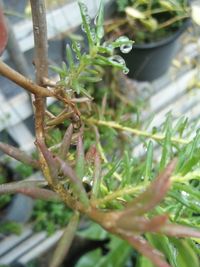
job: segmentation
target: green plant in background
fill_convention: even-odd
[[[62,68],[52,66],[52,69],[56,71],[60,76],[60,81],[57,87],[57,90],[63,90],[63,88],[67,88],[65,93],[70,97],[75,93],[83,95],[89,98],[93,98],[89,94],[85,88],[85,84],[89,82],[90,83],[97,82],[101,81],[102,77],[102,67],[113,66],[121,70],[125,73],[128,73],[128,70],[126,66],[125,62],[122,57],[114,54],[114,49],[119,47],[126,52],[125,53],[129,52],[132,48],[133,41],[129,40],[128,37],[123,36],[112,42],[101,42],[104,35],[103,21],[104,19],[102,14],[103,6],[102,2],[100,6],[100,11],[96,18],[93,27],[91,23],[91,19],[87,13],[87,8],[83,2],[79,2],[79,6],[81,11],[81,15],[83,23],[82,26],[83,31],[86,33],[89,47],[87,52],[82,53],[80,43],[72,40],[72,47],[67,43],[66,50],[66,59],[68,67],[64,62]],[[78,63],[74,61],[78,59]]]
[[[122,32],[123,32],[132,38],[138,43],[147,43],[151,41],[156,41],[168,36],[177,30],[184,23],[186,19],[190,17],[189,1],[185,0],[172,0],[167,1],[163,0],[152,0],[148,1],[134,0],[117,0],[118,12],[123,15],[116,22],[115,28],[120,28]]]
[[[1,209],[7,205],[10,201],[11,200],[11,196],[9,195],[3,195],[1,196],[0,197],[0,209]],[[4,174],[1,173],[0,178],[0,184],[3,184],[7,182],[6,177],[5,178]]]
[[[47,231],[49,235],[53,234],[57,229],[63,228],[70,219],[72,213],[64,204],[64,203],[47,202],[43,200],[36,200],[34,207],[32,218],[33,223],[35,232],[36,231]]]
[[[172,116],[168,115],[163,125],[158,129],[148,133],[141,122],[140,127],[130,120],[123,120],[127,117],[120,109],[120,105],[115,105],[113,110],[106,96],[106,89],[101,102],[95,103],[95,96],[88,92],[87,87],[90,82],[99,82],[103,74],[102,68],[115,67],[127,73],[127,68],[122,58],[113,54],[115,48],[119,47],[124,54],[130,51],[132,43],[127,37],[123,36],[110,43],[102,42],[104,36],[103,21],[103,3],[101,2],[98,14],[94,24],[88,15],[87,8],[81,0],[79,5],[83,23],[83,30],[86,34],[88,41],[88,51],[82,51],[78,43],[74,42],[72,48],[68,44],[66,49],[67,65],[53,69],[60,74],[60,82],[50,89],[24,81],[23,86],[37,96],[35,101],[36,133],[36,146],[38,150],[38,159],[34,159],[13,147],[0,144],[2,150],[22,162],[28,163],[43,172],[46,181],[25,181],[13,184],[5,184],[0,187],[0,193],[22,192],[37,198],[54,201],[61,201],[72,210],[73,214],[55,251],[50,266],[55,267],[60,265],[69,249],[79,224],[79,219],[82,215],[95,222],[105,230],[106,235],[111,236],[110,253],[102,257],[97,266],[123,266],[132,248],[138,251],[135,258],[137,267],[171,267],[199,266],[199,254],[198,247],[200,243],[199,219],[197,215],[199,211],[199,163],[200,141],[199,130],[194,137],[194,131],[188,132],[189,125],[186,119],[181,118],[173,123]],[[62,103],[63,109],[56,114],[47,109],[44,104],[44,97],[53,96]],[[146,152],[143,157],[132,156],[132,142],[145,144]],[[48,143],[48,135],[52,129],[56,130],[63,126],[67,129],[52,143]],[[54,212],[53,220],[69,220],[61,215],[58,206],[52,204]],[[120,150],[117,142],[122,139],[130,142]],[[0,72],[6,76],[5,70],[10,71],[1,61],[0,66]],[[155,157],[155,146],[159,147],[160,157]],[[34,11],[38,2],[34,0],[32,3],[34,19]],[[48,210],[49,202],[44,207]],[[39,217],[44,215],[39,212]],[[122,247],[126,248],[123,253]]]

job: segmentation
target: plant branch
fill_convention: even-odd
[[[32,17],[35,48],[35,57],[34,62],[35,60],[36,74],[36,80],[37,84],[42,85],[43,83],[43,79],[44,77],[48,77],[48,60],[47,37],[46,15],[45,6],[45,5],[43,0],[32,0],[30,1],[31,5]],[[45,109],[45,98],[40,97],[40,94],[36,94],[34,103],[35,105],[35,124],[36,136],[37,140],[44,141],[44,131]]]
[[[84,121],[89,124],[94,125],[105,126],[111,128],[117,129],[117,130],[129,132],[135,135],[140,136],[141,136],[153,139],[157,141],[161,141],[165,139],[165,136],[160,134],[152,134],[148,132],[140,130],[133,128],[127,127],[119,124],[113,121],[107,121],[99,120],[92,118],[88,118],[90,119],[83,118]],[[171,140],[174,143],[185,144],[187,144],[191,141],[189,140],[180,138],[172,137]]]
[[[35,168],[38,169],[40,168],[39,163],[38,161],[34,159],[30,156],[26,154],[26,153],[11,145],[6,144],[2,142],[0,142],[0,150],[1,150],[6,154],[13,158],[26,164],[30,165]]]
[[[25,77],[10,67],[0,59],[0,74],[12,81],[23,88],[29,92],[33,94],[37,94],[41,96],[46,97],[54,96],[54,93],[51,91],[43,87],[36,84],[31,80]]]

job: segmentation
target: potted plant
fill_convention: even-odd
[[[114,235],[113,250],[99,260],[95,262],[96,266],[123,266],[132,249],[138,252],[136,266],[176,267],[199,266],[199,253],[198,248],[200,235],[198,218],[199,208],[199,177],[200,135],[199,131],[190,139],[186,139],[184,129],[188,128],[187,121],[180,119],[175,125],[169,115],[158,133],[154,131],[150,132],[133,127],[133,122],[123,114],[124,106],[119,112],[117,109],[111,112],[107,99],[108,91],[104,91],[99,104],[90,90],[90,84],[102,80],[105,69],[112,66],[120,69],[124,72],[128,72],[125,62],[120,56],[112,55],[113,49],[119,47],[123,50],[130,50],[132,43],[129,39],[123,37],[105,45],[104,40],[103,13],[104,9],[102,1],[94,24],[92,21],[82,0],[78,2],[83,23],[82,28],[86,35],[89,47],[84,52],[78,42],[73,42],[72,47],[68,44],[66,48],[67,63],[53,69],[61,76],[57,84],[48,79],[47,35],[44,0],[31,0],[32,15],[35,40],[35,51],[36,83],[24,77],[0,60],[0,73],[13,81],[34,95],[35,117],[35,126],[37,157],[33,157],[10,145],[1,144],[0,148],[5,153],[42,171],[45,181],[32,180],[11,184],[5,184],[0,187],[0,194],[19,192],[41,199],[62,202],[72,210],[73,214],[54,253],[49,267],[60,267],[73,241],[81,218],[85,217],[99,225],[109,237]],[[144,158],[136,158],[132,156],[131,146],[135,134],[146,147],[146,153]],[[48,97],[54,97],[59,101],[62,111],[57,114],[53,114],[46,105],[44,100]],[[48,137],[53,128],[59,130],[64,127],[65,132],[55,136],[60,138],[57,144],[52,146],[48,141]],[[124,150],[119,154],[117,149],[119,145],[118,132],[122,134],[126,132],[130,138]],[[154,141],[160,146],[161,153],[159,159],[154,160]],[[109,142],[103,143],[105,135],[109,138]],[[88,191],[84,184],[86,180],[90,186]]]
[[[178,42],[177,41],[180,36],[186,29],[189,23],[190,11],[189,1],[183,0],[165,1],[167,0],[155,0],[147,1],[135,0],[123,1],[119,0],[117,3],[117,18],[114,19],[107,23],[107,30],[111,35],[126,35],[131,39],[135,41],[132,51],[127,55],[124,56],[128,67],[130,70],[128,76],[135,79],[145,81],[150,81],[155,79],[166,73],[175,54]]]

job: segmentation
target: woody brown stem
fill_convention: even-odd
[[[33,94],[36,94],[41,96],[46,97],[54,96],[53,92],[41,86],[36,84],[31,80],[25,77],[13,69],[11,68],[5,63],[1,60],[0,61],[0,74],[12,81],[26,90]]]
[[[43,77],[48,77],[48,60],[47,37],[46,14],[44,0],[30,0],[32,13],[33,28],[35,48],[35,59],[34,59],[36,70],[36,82],[39,86],[43,84]],[[34,103],[35,107],[35,122],[36,138],[44,142],[44,130],[45,108],[45,99],[40,94],[36,94]]]
[[[34,61],[36,69],[36,82],[39,86],[43,84],[43,77],[48,77],[48,58],[47,37],[46,14],[44,0],[31,0],[30,2],[31,6],[33,26],[34,39],[35,47],[35,57]],[[34,107],[35,105],[35,132],[37,141],[41,143],[45,143],[45,137],[44,133],[45,123],[45,106],[46,98],[41,96],[40,94],[35,94]],[[39,159],[42,171],[49,184],[53,185],[53,181],[51,178],[49,171],[48,166],[44,157],[39,149]]]

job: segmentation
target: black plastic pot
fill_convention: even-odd
[[[133,45],[133,49],[127,54],[123,54],[123,58],[125,59],[127,66],[130,70],[128,76],[131,78],[141,81],[151,81],[161,76],[166,73],[170,66],[172,60],[176,53],[178,44],[178,39],[183,32],[185,31],[189,24],[189,20],[187,20],[176,32],[169,37],[160,41],[146,44],[137,44]]]

